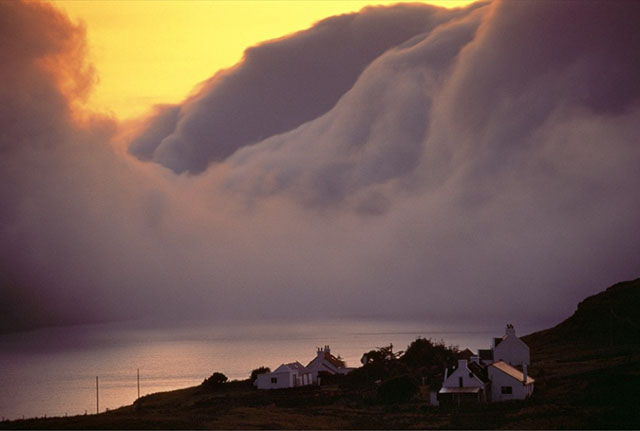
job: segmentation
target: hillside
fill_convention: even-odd
[[[640,429],[640,338],[638,330],[640,299],[640,279],[617,284],[582,301],[573,315],[555,327],[525,336],[523,340],[530,346],[532,358],[530,373],[536,380],[535,392],[529,400],[476,406],[457,410],[430,407],[418,395],[404,402],[387,403],[374,391],[364,391],[339,381],[332,384],[271,391],[258,391],[247,381],[226,383],[213,388],[202,386],[145,396],[132,405],[97,415],[25,420],[0,423],[1,429],[298,429],[622,429]]]
[[[573,315],[556,326],[552,328],[534,333],[522,338],[533,350],[542,351],[551,348],[562,347],[568,344],[590,348],[598,348],[628,346],[640,346],[640,279],[630,281],[620,282],[597,294],[589,297],[579,303]]]

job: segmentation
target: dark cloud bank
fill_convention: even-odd
[[[79,102],[89,89],[93,71],[83,62],[84,32],[48,6],[35,3],[0,2],[0,198],[0,323],[3,330],[50,324],[142,317],[170,319],[353,316],[422,317],[426,322],[501,325],[505,320],[544,327],[569,314],[578,300],[617,281],[637,277],[640,266],[640,192],[640,57],[639,2],[519,2],[480,4],[454,12],[418,5],[366,9],[359,13],[326,19],[308,30],[249,49],[240,65],[215,75],[180,106],[161,106],[133,133],[100,116],[79,115]],[[128,153],[122,149],[120,136],[127,136]]]

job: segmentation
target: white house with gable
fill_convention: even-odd
[[[324,348],[318,348],[316,357],[310,361],[306,367],[297,361],[281,365],[272,372],[257,375],[254,385],[259,389],[276,389],[289,388],[314,384],[318,382],[318,374],[322,372],[326,372],[330,374],[347,374],[354,369],[346,367],[344,361],[336,357],[331,354],[330,348],[327,344]]]
[[[312,372],[297,361],[290,363],[281,365],[272,372],[260,374],[258,375],[254,384],[258,389],[273,389],[290,388],[300,386],[308,385],[312,384]]]
[[[512,324],[508,324],[505,331],[505,335],[500,339],[494,340],[495,345],[493,348],[493,362],[503,361],[513,366],[516,365],[530,365],[530,349],[525,343],[516,336],[516,332],[514,327]]]
[[[317,348],[317,354],[315,358],[309,362],[309,364],[305,367],[312,372],[313,383],[318,383],[318,373],[322,372],[326,372],[330,374],[347,374],[354,370],[351,368],[346,367],[344,361],[331,354],[330,346],[326,345],[322,348]]]
[[[534,379],[527,375],[527,366],[523,365],[523,371],[516,369],[503,361],[499,361],[492,364],[487,367],[488,375],[491,382],[491,401],[495,402],[513,400],[521,400],[527,398],[533,393],[534,385]]]
[[[491,349],[482,349],[478,351],[479,356],[482,364],[489,365],[494,362],[503,361],[513,366],[520,365],[530,365],[530,349],[525,343],[516,336],[515,327],[511,324],[507,324],[504,337],[498,338],[494,338]]]

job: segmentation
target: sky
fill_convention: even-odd
[[[89,108],[112,115],[121,120],[145,114],[156,104],[181,102],[197,84],[207,79],[218,70],[231,67],[241,60],[244,50],[248,47],[306,29],[321,19],[334,15],[356,12],[369,5],[392,4],[390,0],[370,1],[255,1],[135,0],[119,1],[116,8],[111,0],[53,0],[54,5],[65,12],[73,21],[85,23],[88,47],[87,56],[97,70],[97,78],[88,101]],[[428,3],[450,8],[468,5],[472,0],[433,0]]]
[[[274,27],[259,29],[253,14],[242,10],[208,13],[209,3],[199,2],[168,12],[171,3],[123,3],[116,16],[103,13],[104,3],[66,3],[0,2],[0,245],[0,330],[7,331],[50,325],[144,318],[165,320],[300,319],[348,317],[409,318],[467,326],[513,324],[544,329],[570,315],[580,300],[621,280],[637,278],[640,259],[640,193],[640,87],[638,58],[640,2],[487,2],[449,9],[422,4],[386,5],[361,9],[357,6],[310,12],[298,21],[298,3],[284,1],[268,11],[284,18]],[[218,13],[231,28],[215,35],[207,34]],[[175,45],[163,42],[168,34],[181,35]]]

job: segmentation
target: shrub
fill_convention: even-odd
[[[223,374],[219,372],[214,372],[210,377],[205,379],[202,384],[202,386],[207,387],[216,387],[220,386],[226,382],[227,382],[228,378]]]
[[[409,375],[402,375],[385,381],[378,387],[378,397],[382,402],[392,404],[406,402],[412,398],[418,390],[418,386]]]

